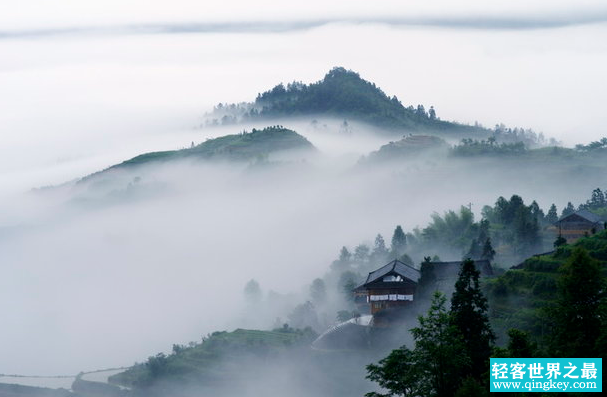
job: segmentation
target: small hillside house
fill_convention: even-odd
[[[389,311],[396,314],[395,310],[406,307],[414,302],[419,279],[421,275],[420,271],[398,260],[395,260],[369,274],[365,281],[353,290],[356,303],[360,312],[375,315],[381,312],[386,315]],[[458,277],[462,262],[457,260],[450,262],[422,262],[422,268],[427,271],[434,283],[434,288],[444,292],[452,290],[454,284]],[[475,266],[479,271],[481,277],[489,277],[493,275],[493,268],[488,260],[475,260]]]
[[[582,209],[571,214],[561,217],[555,224],[559,234],[566,239],[568,243],[573,242],[581,237],[594,234],[598,231],[603,230],[605,226],[600,217],[590,211]]]
[[[420,274],[418,270],[398,260],[394,260],[384,266],[374,271],[369,273],[364,283],[354,289],[355,300],[359,307],[370,307],[370,313],[375,314],[380,311],[387,309],[404,307],[412,303]]]

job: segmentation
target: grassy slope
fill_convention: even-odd
[[[112,166],[102,171],[97,172],[82,178],[79,182],[85,182],[110,170],[131,168],[130,167],[166,162],[183,159],[215,160],[222,161],[250,161],[255,159],[264,158],[273,153],[288,150],[315,150],[314,146],[304,137],[293,131],[280,126],[273,126],[259,130],[253,129],[252,132],[229,135],[208,140],[192,148],[170,151],[163,151],[146,153]]]
[[[506,341],[505,334],[509,328],[518,328],[529,332],[535,337],[540,337],[545,330],[540,309],[553,302],[557,291],[556,282],[559,275],[558,269],[566,261],[574,247],[580,246],[588,250],[591,256],[601,262],[605,274],[607,275],[607,231],[603,231],[593,236],[583,238],[571,245],[565,245],[550,255],[536,256],[526,259],[523,269],[512,269],[498,277],[487,281],[486,288],[490,303],[490,314],[492,323],[501,341]]]
[[[183,382],[204,382],[229,381],[230,376],[238,372],[239,367],[246,358],[251,357],[260,358],[271,357],[284,352],[293,347],[307,346],[316,335],[312,331],[306,330],[301,331],[292,329],[271,331],[263,331],[238,329],[232,332],[216,332],[204,339],[202,343],[188,347],[174,347],[173,353],[167,356],[161,356],[151,357],[145,364],[138,364],[124,372],[111,377],[110,382],[123,386],[134,387],[145,387],[153,385],[157,381],[167,380]]]
[[[250,133],[245,133],[225,136],[209,140],[192,148],[173,151],[154,152],[143,154],[122,163],[114,167],[137,165],[157,161],[162,161],[185,158],[220,159],[239,161],[245,161],[277,151],[293,149],[313,149],[312,144],[305,138],[294,131],[280,127],[268,127],[262,130],[254,130]]]

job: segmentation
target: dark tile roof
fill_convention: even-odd
[[[420,271],[398,260],[394,260],[382,267],[372,272],[370,272],[365,282],[357,288],[362,287],[365,285],[375,281],[393,272],[399,275],[412,281],[417,283],[420,276]]]
[[[402,276],[416,283],[417,283],[420,276],[420,271],[398,260],[394,260],[386,265],[374,271],[369,273],[365,281],[352,290],[358,292],[366,291],[366,286],[393,272]],[[430,262],[435,276],[437,280],[454,279],[458,277],[462,261],[451,261],[449,262]],[[492,276],[494,274],[489,260],[475,260],[474,262],[482,277]],[[388,286],[396,283],[384,282]]]
[[[592,223],[597,223],[601,222],[601,218],[597,215],[587,210],[583,209],[575,212],[571,214],[561,217],[557,222],[558,223],[572,216],[576,215]]]

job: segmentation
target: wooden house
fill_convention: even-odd
[[[604,229],[605,225],[599,216],[587,210],[583,209],[562,217],[555,223],[558,233],[567,240],[568,243],[573,242],[581,237],[594,234],[599,231]]]
[[[371,314],[375,316],[378,314],[389,315],[387,312],[397,313],[396,309],[405,308],[414,302],[419,278],[421,274],[419,270],[398,260],[394,260],[379,269],[369,273],[365,281],[353,290],[355,302],[361,314]],[[458,277],[462,261],[452,261],[450,262],[424,262],[421,267],[429,273],[433,283],[432,288],[446,293],[452,291],[454,284]],[[493,276],[492,266],[488,260],[476,260],[474,262],[482,277]]]
[[[360,285],[354,289],[355,300],[362,312],[366,312],[366,308],[370,308],[370,313],[374,315],[379,312],[388,309],[392,309],[405,307],[413,302],[414,297],[420,273],[418,270],[398,260],[394,260],[384,266],[374,271],[369,273],[365,281]]]

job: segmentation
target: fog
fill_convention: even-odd
[[[607,57],[606,27],[598,3],[588,1],[568,20],[566,2],[541,4],[525,15],[522,2],[515,2],[505,15],[501,4],[477,9],[471,1],[465,7],[491,26],[471,22],[465,12],[434,5],[416,6],[386,20],[401,2],[388,2],[382,10],[367,14],[366,2],[352,2],[348,13],[333,3],[321,14],[319,4],[266,14],[252,8],[200,9],[193,13],[151,5],[138,14],[141,4],[128,5],[123,15],[112,14],[116,1],[81,11],[70,2],[50,21],[44,1],[29,13],[10,6],[0,18],[0,88],[0,310],[4,318],[0,330],[0,374],[73,374],[86,370],[130,365],[160,351],[169,351],[172,344],[196,341],[212,331],[242,327],[271,328],[276,317],[285,317],[295,304],[305,301],[310,281],[325,274],[342,247],[371,241],[380,232],[387,240],[398,223],[407,231],[429,223],[431,214],[471,204],[475,213],[501,195],[520,194],[528,203],[535,198],[542,208],[584,200],[597,184],[597,174],[579,175],[574,168],[537,167],[532,172],[520,165],[422,156],[409,161],[363,166],[358,160],[392,139],[354,122],[351,136],[337,133],[340,120],[318,119],[327,128],[313,129],[308,118],[275,121],[302,134],[320,150],[317,155],[271,158],[275,163],[259,169],[246,164],[177,162],[110,174],[109,184],[76,184],[72,181],[148,151],[178,149],[210,138],[266,126],[274,121],[210,129],[202,127],[204,114],[217,103],[248,101],[280,82],[320,80],[331,67],[341,65],[354,70],[406,104],[434,105],[441,119],[492,126],[497,123],[534,129],[571,145],[604,137],[607,84],[603,76]],[[283,304],[250,316],[241,291],[252,277],[260,283],[267,301],[270,291],[283,295]],[[220,23],[233,16],[236,23],[228,29],[158,29],[167,24]],[[276,23],[300,19],[308,22],[296,28],[275,29]],[[559,178],[568,182],[568,190],[553,182]],[[540,12],[546,4],[551,4],[551,14]],[[52,185],[56,188],[34,191],[30,189]],[[256,19],[255,33],[247,18]],[[129,187],[136,176],[142,181]]]

